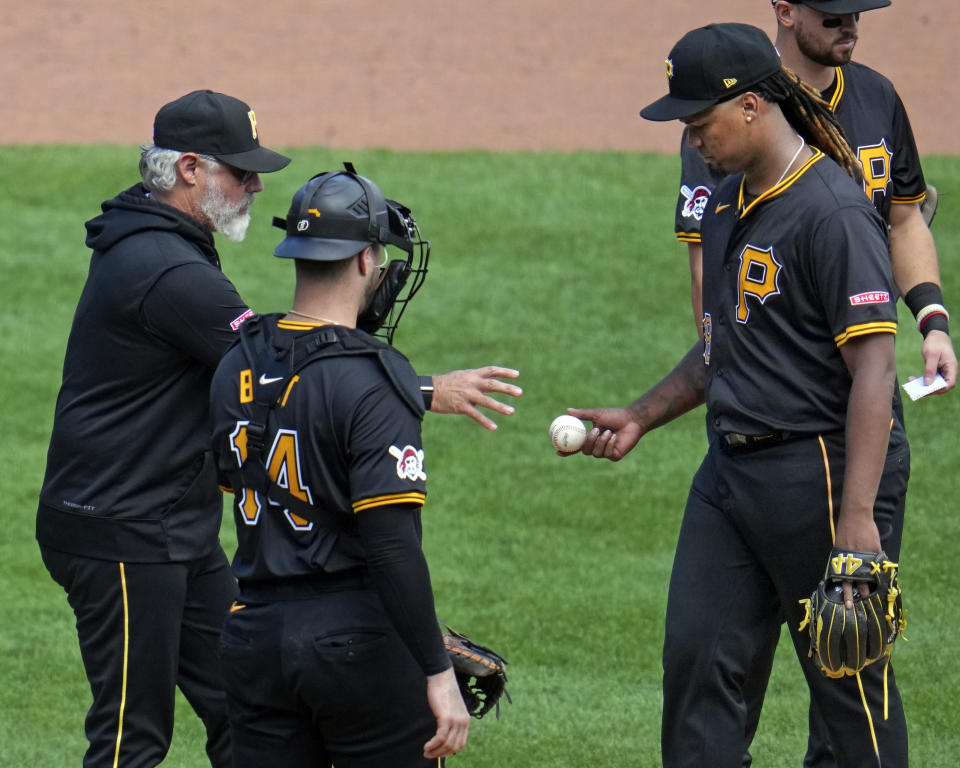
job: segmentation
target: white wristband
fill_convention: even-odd
[[[933,314],[942,313],[949,321],[949,313],[943,305],[939,304],[931,304],[926,306],[917,313],[916,319],[918,331],[920,330],[925,319]]]

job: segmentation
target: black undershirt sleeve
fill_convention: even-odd
[[[451,663],[445,650],[436,617],[431,583],[427,563],[421,547],[421,529],[420,506],[411,504],[398,504],[367,509],[358,513],[358,528],[367,556],[370,575],[381,596],[384,607],[402,639],[426,675],[436,674],[450,667]]]

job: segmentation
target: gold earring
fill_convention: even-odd
[[[753,118],[752,116],[747,115],[746,118],[746,122],[748,123],[752,122]]]

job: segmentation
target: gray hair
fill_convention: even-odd
[[[160,148],[151,143],[141,145],[141,153],[139,168],[144,185],[150,192],[163,192],[171,190],[176,182],[176,164],[183,153],[179,151]]]
[[[176,169],[176,163],[184,153],[180,151],[161,148],[151,143],[141,145],[139,168],[144,185],[150,192],[162,192],[171,190],[175,185],[177,176]],[[198,154],[198,158],[206,164],[220,164],[217,159],[208,155]]]

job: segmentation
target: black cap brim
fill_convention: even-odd
[[[290,158],[264,147],[258,147],[251,150],[239,153],[214,155],[217,159],[241,170],[262,173],[276,172],[284,168],[291,162]]]
[[[652,121],[671,121],[690,116],[715,105],[720,102],[714,99],[696,100],[689,100],[677,99],[670,95],[666,95],[642,109],[639,114],[645,119]]]
[[[823,0],[819,2],[815,0],[799,0],[800,4],[805,5],[812,9],[828,14],[840,15],[863,12],[890,6],[892,0]]]
[[[332,239],[289,235],[278,244],[274,252],[276,257],[321,261],[338,261],[349,258],[359,253],[366,247],[373,244],[355,240]]]

